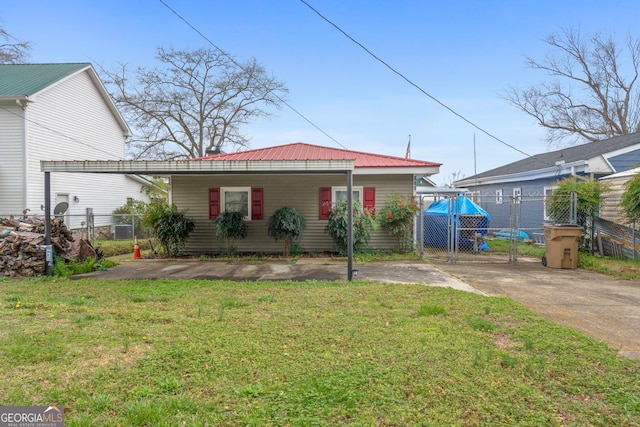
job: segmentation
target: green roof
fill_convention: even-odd
[[[0,96],[7,97],[30,96],[38,92],[60,80],[91,65],[88,63],[61,63],[59,64],[0,64]]]

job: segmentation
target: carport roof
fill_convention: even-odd
[[[88,160],[84,161],[41,161],[41,172],[93,173],[133,174],[150,175],[205,174],[291,173],[342,173],[354,170],[354,160],[251,160],[195,161],[186,160],[174,161],[117,161]]]
[[[211,160],[215,161],[234,160],[296,160],[300,161],[317,160],[354,160],[355,169],[362,168],[431,168],[436,172],[441,163],[363,152],[316,145],[300,142],[231,153],[225,153],[196,158],[191,160],[198,161]]]

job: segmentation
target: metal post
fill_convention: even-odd
[[[632,234],[633,256],[633,260],[635,261],[637,257],[636,254],[636,224],[635,219],[632,224]]]
[[[50,182],[50,172],[44,172],[44,187],[45,199],[44,203],[45,217],[45,275],[51,276],[53,272],[53,264],[51,244],[51,205]]]
[[[347,246],[348,276],[347,274],[348,281],[352,281],[353,275],[353,193],[352,195],[353,179],[352,172],[350,169],[347,173],[347,226],[348,230],[347,237]]]
[[[424,256],[424,222],[423,201],[423,197],[420,193],[419,198],[419,211],[418,236],[417,243],[419,246],[419,254],[422,259]]]
[[[448,198],[448,212],[447,225],[448,231],[447,236],[448,257],[450,262],[455,262],[457,258],[456,254],[457,238],[457,228],[455,219],[456,219],[456,209],[457,204],[456,201],[456,197]]]
[[[520,232],[519,221],[520,214],[521,210],[521,204],[522,200],[521,195],[513,197],[512,204],[512,213],[510,221],[510,230],[509,253],[509,260],[512,264],[517,262],[517,246]]]

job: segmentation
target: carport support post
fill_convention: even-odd
[[[50,172],[44,172],[44,193],[45,199],[44,203],[45,219],[45,241],[44,239],[45,247],[45,275],[50,276],[52,275],[52,264],[49,258],[49,254],[51,254],[51,219],[50,214],[51,210],[50,183]]]
[[[419,255],[422,259],[424,256],[424,223],[423,200],[423,195],[419,193],[419,203],[418,228],[417,226],[418,232],[417,231],[418,237],[416,240],[419,247]]]
[[[352,171],[348,169],[347,174],[347,226],[348,230],[347,237],[347,245],[348,277],[348,281],[352,281],[353,275],[353,196],[352,192],[353,180]]]

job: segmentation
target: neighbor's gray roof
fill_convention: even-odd
[[[0,96],[9,97],[31,96],[58,81],[87,67],[92,65],[88,63],[61,63],[59,64],[0,64]]]
[[[568,163],[584,160],[588,160],[598,156],[631,146],[636,144],[640,144],[640,132],[631,134],[620,136],[605,140],[588,143],[539,154],[469,177],[464,178],[464,181],[483,178],[502,176],[548,168],[553,166],[559,161],[564,161]]]

